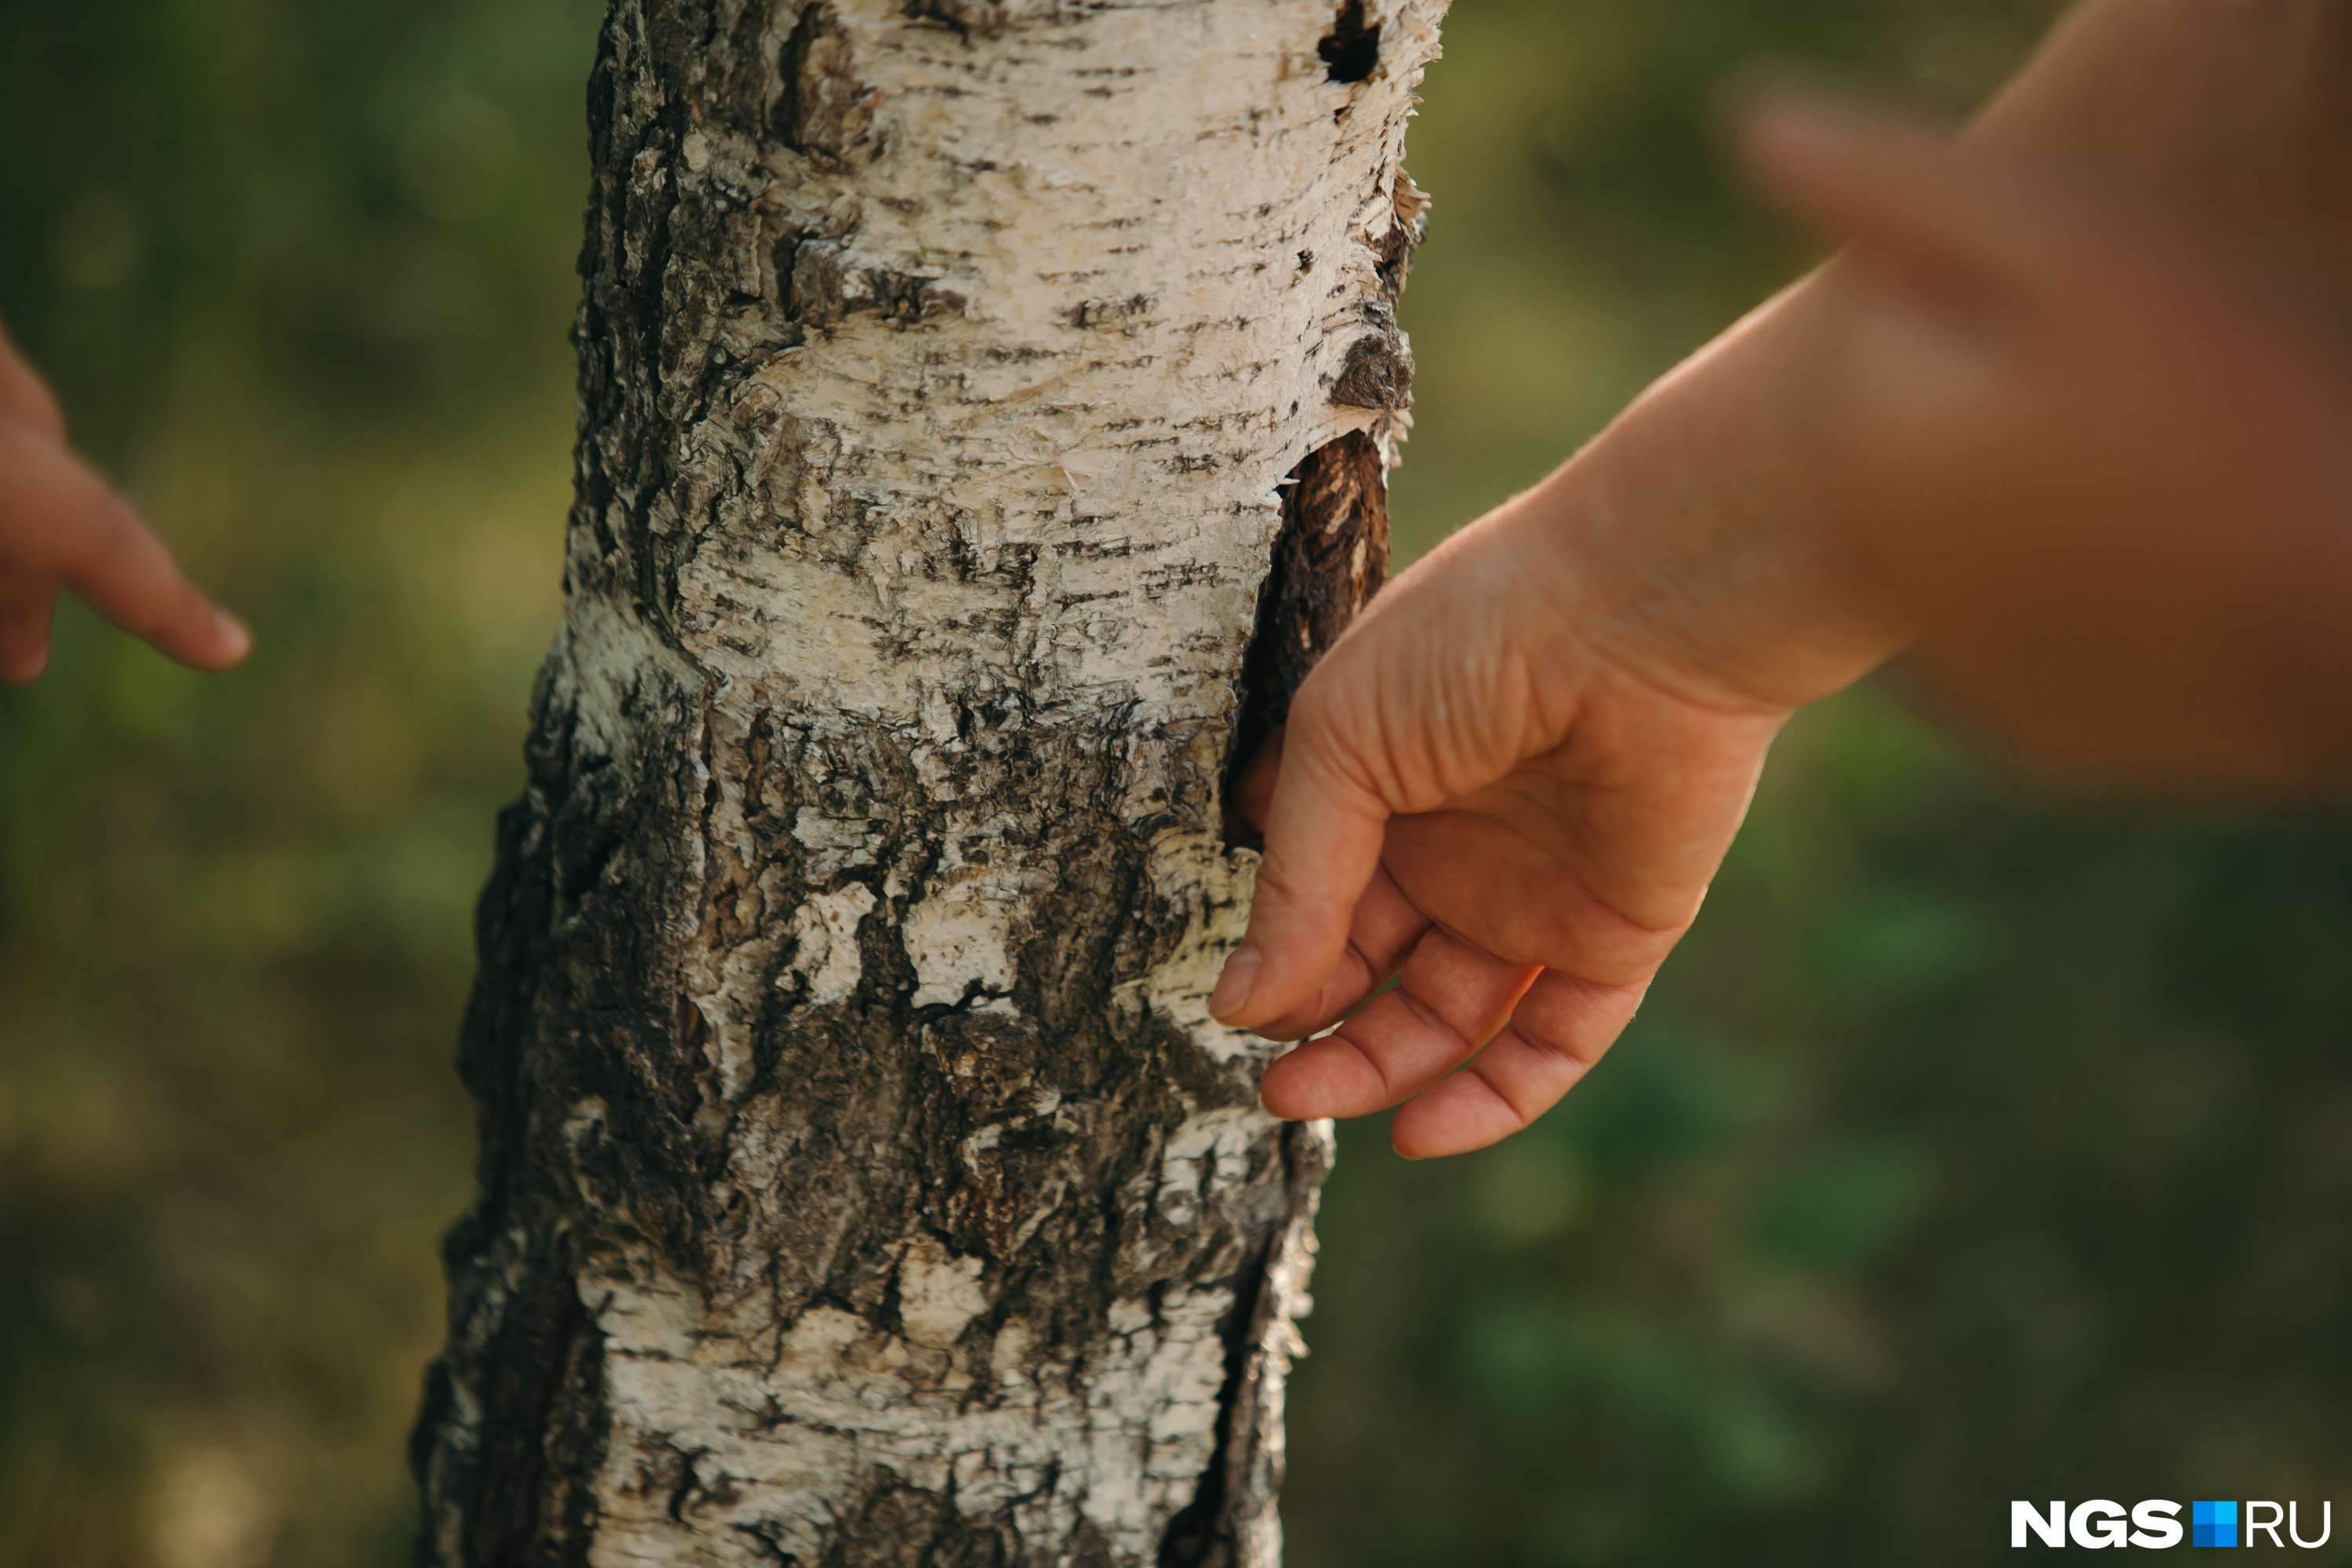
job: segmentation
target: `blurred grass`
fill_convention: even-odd
[[[449,1059],[493,809],[515,791],[525,691],[551,624],[568,471],[570,353],[591,0],[95,0],[0,11],[0,308],[59,385],[80,437],[260,633],[248,671],[199,680],[69,611],[50,676],[0,707],[0,1565],[388,1564],[405,1558],[411,1522],[399,1444],[440,1321],[434,1238],[465,1200],[469,1133]],[[2352,1373],[2352,847],[2337,829],[2097,819],[2016,799],[1873,690],[1814,711],[1792,729],[1697,931],[1616,1054],[1536,1133],[1433,1167],[1395,1161],[1377,1123],[1349,1126],[1291,1417],[1295,1566],[1978,1563],[1999,1545],[2010,1497],[2343,1496],[2352,1449],[2340,1415]],[[1394,505],[1406,556],[1544,472],[1645,381],[1803,265],[1806,250],[1727,191],[1708,110],[1728,73],[1761,60],[1807,60],[1968,101],[2014,63],[2049,14],[2042,0],[1470,0],[1452,16],[1411,161],[1439,205],[1408,300],[1422,405]]]
[[[0,699],[0,1564],[387,1564],[406,1560],[414,1507],[399,1454],[421,1367],[440,1337],[436,1238],[467,1195],[469,1115],[447,1065],[469,963],[468,906],[488,868],[491,813],[520,787],[518,741],[530,678],[553,623],[571,422],[567,330],[585,162],[581,105],[597,12],[581,0],[310,5],[102,0],[87,5],[0,7],[0,308],[57,383],[80,439],[153,515],[191,564],[257,626],[251,667],[228,680],[197,679],[69,609],[48,677]]]

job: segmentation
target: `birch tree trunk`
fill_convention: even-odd
[[[1393,309],[1423,207],[1400,160],[1440,0],[614,0],[590,92],[595,174],[582,264],[580,433],[564,621],[534,695],[526,796],[503,816],[460,1065],[480,1110],[478,1197],[447,1242],[452,1328],[413,1442],[432,1564],[1273,1565],[1282,1399],[1330,1137],[1256,1108],[1265,1046],[1213,1023],[1204,998],[1244,915],[1255,857],[1221,837],[1223,773],[1384,570],[1384,466],[1402,430],[1410,363]]]

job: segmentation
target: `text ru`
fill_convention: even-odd
[[[2045,1510],[2039,1505],[2018,1500],[2011,1503],[2011,1545],[2017,1549],[2034,1543],[2051,1546],[2170,1548],[2182,1543],[2186,1533],[2192,1547],[2250,1547],[2264,1537],[2272,1546],[2292,1545],[2308,1550],[2326,1546],[2332,1533],[2332,1501],[2323,1503],[2318,1538],[2306,1541],[2300,1535],[2300,1503],[2260,1500],[2200,1500],[2191,1503],[2188,1531],[2183,1530],[2180,1503],[2162,1500],[2141,1500],[2128,1509],[2107,1500],[2092,1500],[2070,1507],[2062,1500],[2052,1500]]]

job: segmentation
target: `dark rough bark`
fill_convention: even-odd
[[[1386,342],[1420,205],[1395,163],[1412,75],[1433,47],[1433,16],[1360,5],[1335,57],[1333,12],[1279,0],[1204,0],[1135,13],[1017,0],[825,4],[616,0],[590,88],[593,178],[582,263],[580,440],[562,629],[533,699],[526,794],[502,816],[459,1068],[479,1110],[478,1197],[446,1242],[452,1324],[413,1442],[430,1563],[1272,1564],[1281,1400],[1329,1135],[1255,1110],[1263,1050],[1209,1024],[1200,1000],[1245,898],[1248,864],[1216,843],[1234,685],[1278,514],[1331,526],[1287,530],[1286,669],[1323,645],[1377,582],[1386,541],[1381,458],[1397,428],[1328,395],[1367,325]],[[1330,180],[1256,212],[1086,185],[1087,117],[1173,58],[1152,31],[1179,22],[1264,71],[1271,132],[1243,112],[1218,121]],[[1034,221],[1045,240],[1084,227],[1090,267],[1044,272],[995,236]],[[1002,126],[1001,161],[939,140],[966,121]],[[1179,297],[1198,276],[1230,277],[1223,300]]]

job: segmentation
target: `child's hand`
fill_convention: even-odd
[[[182,574],[166,547],[134,510],[68,450],[62,416],[54,397],[0,331],[0,678],[18,685],[34,679],[47,665],[53,605],[60,589],[69,588],[109,619],[183,663],[205,669],[225,669],[244,658],[251,641],[243,626],[216,606]]]

